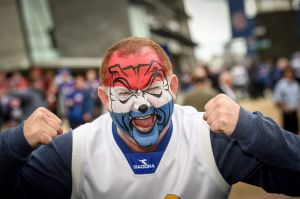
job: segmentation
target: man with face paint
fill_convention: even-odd
[[[170,60],[161,47],[150,40],[134,37],[130,37],[117,42],[105,53],[100,70],[102,85],[98,90],[98,95],[108,112],[94,120],[58,137],[44,129],[32,136],[28,136],[28,130],[23,132],[22,125],[27,126],[28,121],[16,128],[2,134],[0,138],[0,188],[0,198],[86,198],[90,199],[99,198],[103,199],[118,198],[138,199],[143,198],[151,199],[176,198],[206,198],[210,199],[227,198],[232,184],[240,181],[259,186],[270,192],[291,195],[300,195],[300,137],[282,129],[272,120],[263,116],[259,112],[249,113],[224,94],[217,95],[206,104],[204,113],[197,112],[193,107],[175,105],[178,82],[177,76],[173,74]],[[39,139],[44,137],[49,138],[47,142]],[[38,147],[41,143],[46,145]],[[52,138],[56,138],[49,144]]]

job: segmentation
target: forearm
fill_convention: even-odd
[[[241,146],[243,150],[251,154],[257,158],[261,161],[265,163],[276,167],[290,170],[300,172],[300,137],[293,134],[282,129],[271,119],[263,116],[259,113],[250,113],[241,108],[240,113],[240,117],[237,125],[231,137],[238,141]]]
[[[19,174],[26,162],[33,149],[27,142],[23,134],[23,124],[22,124],[15,128],[9,129],[0,134],[0,171],[0,184],[2,191],[3,186],[7,186],[7,184],[16,180]]]

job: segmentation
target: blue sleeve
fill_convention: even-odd
[[[259,112],[250,113],[241,108],[238,124],[231,137],[221,134],[211,132],[211,138],[213,151],[216,163],[222,176],[230,185],[240,181],[261,187],[269,192],[276,193],[282,193],[287,195],[296,196],[300,196],[300,137],[295,135],[280,128],[272,119],[265,117]]]
[[[70,198],[72,186],[71,168],[72,144],[72,133],[66,133],[55,138],[51,144],[39,147],[38,149],[34,150],[28,144],[23,135],[22,126],[21,124],[18,128],[8,130],[0,135],[0,150],[1,154],[0,159],[0,198],[37,199],[43,198],[44,199],[61,199]]]

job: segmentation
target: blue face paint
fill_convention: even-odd
[[[118,64],[112,65],[109,69],[111,80],[111,84],[109,90],[109,103],[111,116],[118,129],[131,138],[140,146],[150,146],[158,143],[160,134],[163,130],[170,122],[174,107],[174,102],[169,83],[166,77],[164,76],[163,67],[158,61],[152,60],[147,64],[140,64],[136,66],[130,65],[122,67]]]
[[[141,146],[148,146],[156,144],[158,142],[159,136],[162,131],[169,123],[170,122],[174,107],[174,101],[172,98],[171,101],[160,107],[154,108],[156,107],[149,107],[147,111],[148,112],[143,113],[132,111],[131,111],[127,113],[122,113],[110,112],[110,114],[114,122],[118,127],[121,130],[128,136],[133,138],[136,142],[138,144]],[[152,128],[149,132],[145,133],[142,133],[137,130],[132,123],[132,118],[139,117],[141,117],[149,115],[153,115],[154,113],[156,116],[156,120]]]

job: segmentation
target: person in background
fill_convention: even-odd
[[[183,100],[183,105],[189,105],[195,107],[198,111],[202,112],[204,111],[204,107],[207,102],[218,94],[218,92],[214,89],[212,87],[207,77],[207,73],[205,69],[205,68],[200,66],[194,69],[192,75],[192,80],[193,88],[186,95]]]
[[[75,82],[70,70],[71,69],[65,68],[61,68],[55,77],[55,82],[58,88],[58,98],[57,103],[58,101],[57,111],[58,115],[64,119],[67,118],[68,112],[66,102],[65,104],[67,96],[70,96],[73,91]]]
[[[27,79],[19,72],[14,72],[11,77],[9,83],[10,84],[8,94],[13,99],[12,108],[14,114],[19,122],[26,119],[37,107],[45,107],[46,103],[43,98],[32,89]]]
[[[298,108],[300,97],[300,88],[298,83],[294,76],[294,72],[292,68],[288,67],[289,68],[285,68],[283,72],[283,76],[278,82],[275,86],[273,94],[273,100],[279,108],[281,110],[283,123],[283,128],[287,130],[296,134],[298,134],[299,129],[298,124]]]
[[[74,87],[72,91],[69,95],[66,96],[66,101],[68,117],[67,117],[70,124],[70,127],[74,129],[85,122],[85,119],[90,122],[91,116],[90,114],[87,118],[86,114],[89,114],[86,109],[85,107],[87,103],[87,98],[89,97],[85,89],[85,80],[83,76],[78,74],[75,78],[75,83]]]
[[[86,122],[90,121],[100,115],[102,106],[100,100],[98,100],[97,91],[100,84],[99,80],[97,78],[97,74],[95,70],[91,69],[90,69],[86,71],[86,75],[85,88],[87,95],[88,95],[87,98],[85,109],[86,112],[84,116]]]
[[[6,72],[0,69],[0,130],[2,129],[5,123],[5,119],[6,120],[9,107],[9,98],[7,94],[8,90],[8,80],[6,74]]]
[[[300,51],[297,51],[292,54],[292,55],[290,64],[293,69],[295,72],[295,78],[299,84],[300,82]]]
[[[245,66],[241,64],[237,64],[233,66],[230,71],[232,78],[234,93],[235,91],[236,95],[239,99],[243,99],[247,97],[248,97],[248,91],[249,77],[247,69],[246,71],[246,66]]]
[[[272,91],[273,91],[275,86],[280,79],[281,79],[283,75],[283,71],[287,68],[290,67],[289,60],[287,58],[283,57],[282,57],[278,59],[276,63],[276,66],[271,69],[270,73],[271,85]]]
[[[219,86],[220,92],[225,94],[229,96],[231,99],[236,100],[237,100],[237,98],[233,88],[233,81],[231,73],[228,71],[224,71],[220,74],[219,79]]]

